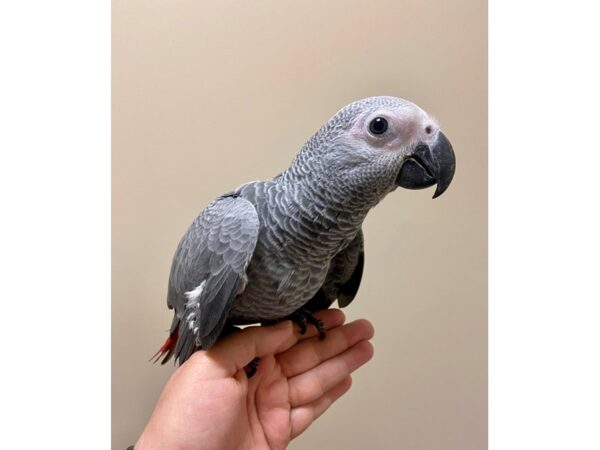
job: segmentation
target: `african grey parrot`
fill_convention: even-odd
[[[195,350],[211,348],[220,336],[243,324],[268,323],[290,318],[300,323],[303,329],[311,322],[324,334],[322,324],[311,313],[327,308],[337,299],[339,307],[346,307],[354,298],[360,285],[364,263],[364,244],[361,226],[369,210],[396,188],[421,189],[437,184],[434,198],[442,194],[450,184],[455,170],[455,159],[452,147],[433,119],[415,104],[396,97],[371,97],[350,104],[339,111],[301,148],[288,169],[270,180],[250,182],[217,198],[196,218],[181,240],[174,256],[168,285],[167,306],[175,310],[169,338],[157,353],[164,363],[174,355],[181,365]]]

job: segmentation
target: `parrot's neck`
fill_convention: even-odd
[[[313,173],[298,179],[283,176],[280,180],[286,193],[286,197],[291,207],[289,211],[295,211],[294,215],[320,235],[324,233],[338,237],[354,236],[361,226],[367,214],[386,194],[377,184],[359,183],[357,179],[351,177],[345,180],[331,176],[317,176]]]
[[[329,234],[336,239],[355,235],[360,228],[369,210],[375,206],[394,188],[399,166],[398,155],[391,152],[382,152],[375,157],[367,157],[342,146],[326,148],[318,144],[318,133],[299,152],[289,168],[273,180],[283,188],[286,200],[291,207],[287,211],[293,211],[309,227],[320,235]]]
[[[285,190],[292,192],[293,201],[299,204],[301,210],[305,210],[308,205],[311,211],[313,204],[316,211],[327,215],[340,213],[355,216],[357,222],[362,223],[369,210],[375,206],[390,192],[396,187],[394,182],[397,175],[397,169],[387,161],[383,161],[380,167],[373,163],[366,169],[359,165],[350,169],[341,169],[331,166],[326,169],[305,164],[294,164],[276,179],[285,186]]]

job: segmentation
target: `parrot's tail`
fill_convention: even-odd
[[[168,338],[165,342],[160,348],[150,359],[154,364],[162,358],[161,364],[164,364],[170,360],[175,350],[176,345],[178,338],[178,325],[170,334]]]

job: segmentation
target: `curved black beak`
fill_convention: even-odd
[[[440,196],[449,186],[454,176],[456,163],[453,149],[450,143],[444,134],[440,130],[436,143],[431,147],[425,144],[420,144],[416,146],[414,152],[404,163],[396,179],[396,184],[401,187],[409,189],[421,189],[429,187],[437,183],[437,186],[433,198]]]

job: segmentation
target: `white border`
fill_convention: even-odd
[[[494,0],[490,3],[490,401],[490,441],[492,450],[571,449],[600,449],[600,329],[599,256],[600,214],[598,121],[600,117],[598,7],[596,2],[558,2]]]
[[[2,154],[0,166],[1,224],[2,324],[0,331],[2,350],[1,415],[0,448],[11,449],[22,448],[105,449],[110,447],[110,3],[105,1],[19,1],[3,2],[0,7],[0,150]]]
[[[598,108],[598,8],[594,2],[532,2],[493,0],[490,6],[490,370],[490,441],[492,449],[600,449],[598,426],[600,397],[598,260],[599,249],[598,188],[599,147],[597,134]],[[2,198],[1,267],[3,290],[1,340],[3,346],[1,396],[3,424],[0,443],[1,448],[109,448],[109,404],[109,275],[110,6],[107,2],[28,2],[4,2],[0,8],[0,42],[3,68],[0,72],[0,149],[2,153],[0,191]]]

